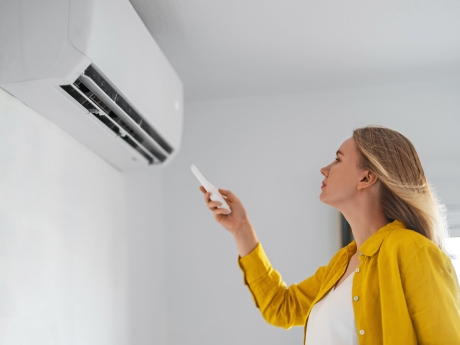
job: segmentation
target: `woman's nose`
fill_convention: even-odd
[[[325,167],[324,167],[320,169],[321,174],[325,176],[326,178],[327,176],[327,172]]]

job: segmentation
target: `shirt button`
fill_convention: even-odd
[[[359,255],[361,255],[362,257],[363,254],[360,250]]]
[[[360,270],[361,269],[357,268],[356,267],[355,272],[359,272]]]
[[[358,301],[359,299],[358,295],[357,297],[356,295],[354,298],[354,301]]]
[[[359,333],[360,335],[364,335],[365,331],[364,330],[360,330]]]

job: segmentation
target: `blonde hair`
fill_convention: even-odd
[[[431,240],[445,253],[452,259],[453,257],[446,249],[444,240],[449,234],[445,205],[440,202],[433,188],[427,181],[417,153],[412,143],[405,137],[396,131],[380,125],[369,125],[364,127],[353,130],[353,137],[360,155],[359,168],[372,171],[378,178],[381,183],[380,195],[382,208],[385,216],[389,221],[400,220],[406,227],[419,233]]]

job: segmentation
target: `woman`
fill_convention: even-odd
[[[304,325],[304,343],[311,345],[371,344],[402,345],[423,344],[460,345],[460,289],[457,277],[443,243],[447,230],[444,207],[435,196],[426,179],[416,151],[410,141],[398,132],[382,126],[368,126],[353,130],[353,136],[345,141],[338,150],[336,160],[320,170],[324,177],[320,200],[340,211],[350,224],[355,240],[337,252],[327,266],[320,266],[315,274],[301,282],[287,287],[280,275],[271,265],[240,201],[231,191],[219,189],[233,211],[218,208],[222,203],[210,201],[208,193],[201,187],[208,208],[212,210],[215,220],[234,235],[239,253],[238,262],[255,303],[268,323],[287,329]]]

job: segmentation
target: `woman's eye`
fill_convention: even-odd
[[[339,161],[337,157],[335,160],[335,161]]]

